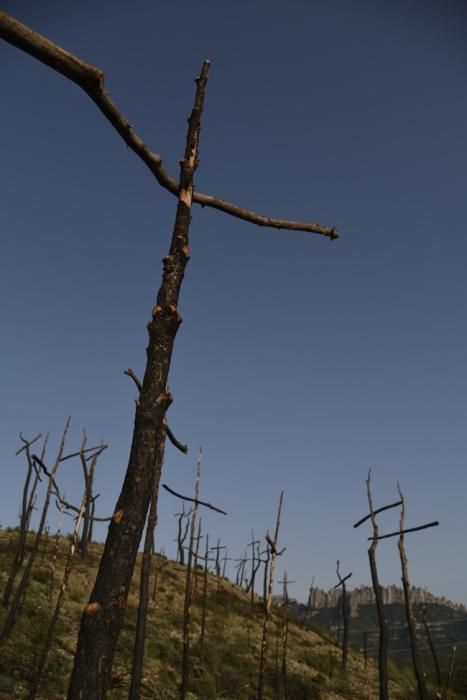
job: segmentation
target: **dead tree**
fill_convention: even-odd
[[[209,206],[257,225],[318,233],[332,240],[338,237],[336,229],[317,224],[276,219],[253,212],[211,195],[193,191],[193,175],[196,170],[201,117],[209,63],[205,62],[198,80],[195,104],[190,118],[185,155],[181,163],[179,183],[163,169],[161,156],[151,151],[137,134],[130,123],[118,110],[105,89],[103,72],[81,60],[0,10],[0,37],[28,53],[74,82],[86,92],[128,145],[145,163],[160,185],[178,198],[177,213],[169,254],[165,257],[162,282],[148,327],[149,337],[146,369],[136,410],[133,436],[128,467],[109,530],[94,587],[82,617],[68,694],[69,700],[104,698],[109,687],[116,643],[123,624],[124,612],[139,544],[144,527],[154,485],[154,470],[158,482],[162,468],[164,440],[166,433],[166,412],[172,401],[167,384],[176,333],[182,320],[177,308],[186,265],[190,254],[188,237],[192,203]]]
[[[454,662],[456,651],[456,646],[451,647],[451,652],[449,665],[444,692],[443,693],[443,700],[447,700],[448,699],[453,675],[454,671]]]
[[[191,609],[193,593],[193,578],[192,571],[196,528],[197,526],[198,503],[195,503],[191,517],[189,546],[185,588],[184,603],[183,636],[182,679],[180,693],[181,700],[185,700],[189,689],[190,663],[190,637]],[[197,502],[199,498],[201,458],[202,452],[200,447],[196,470],[196,474],[194,496]]]
[[[431,652],[435,669],[437,684],[440,688],[442,685],[442,680],[439,663],[438,656],[433,641],[432,637],[427,620],[428,608],[427,604],[426,591],[424,594],[424,603],[422,607],[422,620],[427,638],[429,647]]]
[[[183,502],[182,507],[182,512],[174,515],[179,518],[178,519],[177,546],[177,560],[182,566],[185,563],[184,546],[188,533],[190,523],[191,509],[187,512],[185,512],[185,506]],[[183,521],[186,520],[185,528],[183,526]]]
[[[23,489],[23,493],[20,517],[20,526],[18,540],[16,545],[14,558],[3,594],[2,603],[3,607],[7,608],[9,604],[15,581],[23,563],[25,555],[27,536],[31,515],[33,510],[38,483],[40,478],[39,471],[35,466],[30,451],[31,446],[41,438],[40,433],[30,440],[25,439],[21,432],[19,436],[24,445],[16,452],[16,457],[24,451],[26,456],[27,470]],[[45,453],[46,439],[42,451],[43,456]]]
[[[373,541],[371,547],[379,540],[399,536],[398,546],[400,557],[402,573],[402,581],[404,596],[407,621],[411,647],[412,661],[415,675],[417,682],[419,696],[421,700],[428,700],[429,697],[421,662],[416,634],[416,626],[411,601],[411,597],[410,584],[408,576],[408,565],[404,542],[404,536],[406,533],[418,531],[433,527],[439,525],[439,521],[435,521],[411,528],[405,528],[405,500],[399,485],[397,483],[400,499],[400,501],[392,505],[401,505],[400,525],[398,531],[389,533],[382,535],[374,531],[373,537],[367,538]],[[385,506],[386,509],[391,506]]]
[[[383,597],[378,575],[376,560],[376,552],[379,533],[376,517],[377,513],[400,504],[400,502],[374,510],[371,488],[371,467],[366,482],[368,502],[369,506],[369,514],[357,522],[354,526],[356,528],[368,520],[371,520],[373,535],[372,541],[368,551],[369,562],[373,589],[374,590],[379,629],[379,644],[378,655],[379,677],[379,700],[389,700],[388,687],[388,625],[384,607]]]
[[[157,506],[159,486],[159,482],[156,477],[156,472],[154,472],[150,505],[146,529],[140,576],[139,600],[134,644],[133,649],[132,669],[129,696],[129,700],[139,700],[141,693],[141,685],[143,670],[147,613],[149,605],[149,583],[151,568],[152,553],[154,541],[154,532],[157,522]],[[163,445],[158,448],[163,451]]]
[[[313,607],[313,601],[314,583],[315,577],[313,576],[309,590],[308,595],[307,603],[304,617],[305,623],[306,624],[308,623],[311,616],[312,611]]]
[[[193,502],[195,504],[192,513],[190,525],[190,535],[185,587],[184,606],[183,632],[182,636],[183,642],[182,673],[182,680],[180,690],[180,696],[182,700],[185,699],[189,690],[189,669],[191,610],[193,595],[193,561],[195,550],[194,546],[197,520],[198,507],[201,505],[209,508],[226,516],[226,512],[216,506],[199,499],[199,489],[201,457],[202,452],[200,448],[196,469],[195,491],[194,498],[187,497],[174,491],[165,485],[163,486],[166,490],[180,498]]]
[[[162,583],[163,577],[164,572],[167,565],[167,559],[165,554],[163,546],[160,551],[159,555],[156,560],[154,575],[153,589],[151,598],[155,603],[157,595],[158,585]]]
[[[91,448],[94,453],[90,456],[87,455],[86,445],[87,441],[86,432],[83,431],[82,449],[80,451],[80,460],[82,466],[85,490],[85,510],[83,518],[83,527],[78,549],[79,553],[83,556],[87,556],[87,548],[92,536],[92,526],[93,508],[96,497],[93,496],[93,490],[95,469],[98,457],[107,446],[102,442],[100,446],[96,448]]]
[[[276,557],[282,555],[286,548],[279,551],[277,549],[280,525],[280,521],[284,492],[282,491],[280,496],[276,520],[274,538],[273,540],[267,532],[265,538],[271,553],[271,559],[269,569],[268,587],[266,604],[264,613],[261,642],[258,681],[258,691],[257,696],[258,700],[262,700],[264,691],[264,670],[265,670],[269,623],[271,615],[274,577]]]
[[[339,581],[339,583],[334,586],[334,590],[342,586],[341,605],[343,624],[342,658],[342,668],[345,674],[347,668],[348,646],[349,622],[349,608],[346,585],[346,581],[352,576],[352,573],[347,574],[344,578],[341,577],[340,572],[340,564],[338,559],[337,561],[336,573]]]
[[[282,606],[283,610],[282,623],[282,661],[281,666],[282,680],[284,692],[284,700],[288,700],[289,696],[288,689],[288,667],[287,663],[288,645],[288,609],[289,605],[288,588],[288,583],[295,583],[292,581],[288,580],[287,573],[285,570],[283,580],[277,582],[283,585],[283,595]]]
[[[154,471],[152,489],[143,550],[140,578],[139,600],[133,654],[132,670],[129,696],[129,700],[140,700],[144,658],[147,613],[149,605],[149,586],[151,571],[151,564],[154,545],[154,534],[157,523],[157,509],[159,486],[159,482],[156,471]],[[141,384],[135,373],[130,369],[125,372],[134,379],[138,389],[142,388]],[[187,453],[187,447],[180,444],[172,434],[171,440],[182,452]],[[158,451],[164,451],[164,444],[158,446]],[[164,442],[165,438],[162,434],[159,438]],[[167,422],[165,422],[166,430],[168,430]]]
[[[195,597],[197,593],[198,583],[198,571],[200,554],[199,553],[200,542],[202,538],[201,529],[202,520],[199,517],[198,524],[198,529],[197,534],[195,538],[196,545],[195,545],[193,554],[194,558],[193,569],[193,597]]]
[[[429,696],[427,688],[420,655],[418,647],[418,643],[416,631],[416,626],[411,599],[411,592],[408,574],[408,562],[404,542],[404,533],[406,508],[404,496],[398,482],[397,486],[401,502],[400,523],[400,534],[398,542],[402,574],[402,583],[404,594],[405,605],[407,621],[409,631],[412,661],[414,671],[416,678],[420,700],[429,700]]]
[[[222,561],[223,565],[222,570],[222,578],[225,579],[226,577],[226,570],[227,562],[232,560],[232,558],[227,556],[227,549],[223,558],[222,556]]]
[[[209,558],[209,537],[207,533],[206,538],[205,555],[203,558],[204,562],[203,583],[202,606],[201,624],[200,639],[200,643],[201,647],[203,646],[205,637],[206,623],[207,596],[208,578],[208,562],[213,560]]]
[[[5,619],[0,635],[0,644],[6,640],[13,629],[22,600],[28,586],[30,576],[35,559],[38,553],[42,535],[46,522],[47,515],[51,497],[55,487],[55,476],[61,460],[65,446],[65,442],[70,422],[70,417],[66,422],[59,447],[57,456],[51,471],[47,474],[48,478],[48,485],[43,506],[40,520],[29,557],[26,565]],[[33,455],[32,456],[33,461],[37,463],[40,459]]]
[[[56,626],[64,599],[72,567],[73,560],[82,520],[86,511],[87,503],[89,495],[86,484],[82,501],[76,521],[69,549],[62,580],[54,611],[48,626],[46,637],[31,687],[28,700],[35,700],[52,642]]]
[[[265,610],[267,606],[268,581],[269,568],[271,551],[269,545],[267,545],[264,553],[266,557],[263,561],[264,565],[263,586],[263,606]]]
[[[246,592],[250,592],[251,596],[251,602],[252,608],[254,605],[254,600],[255,578],[261,562],[259,554],[259,547],[260,541],[255,539],[253,530],[252,533],[252,541],[246,545],[251,548],[251,573],[249,582],[246,589]],[[258,554],[257,558],[255,552],[256,547]]]
[[[220,545],[220,540],[218,537],[217,543],[218,544],[212,547],[211,546],[211,551],[215,551],[216,552],[215,561],[215,568],[216,576],[219,582],[221,575],[221,565],[220,550],[225,549],[226,549],[226,545]]]

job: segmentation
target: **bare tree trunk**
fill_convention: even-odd
[[[440,688],[442,685],[442,679],[440,669],[439,662],[437,654],[429,628],[426,617],[427,615],[427,611],[426,594],[425,597],[425,602],[422,611],[422,620],[426,634],[429,646],[432,656],[434,664],[437,682],[437,684]]]
[[[313,604],[313,599],[314,583],[315,577],[313,577],[312,580],[309,590],[307,602],[307,604],[304,617],[305,621],[305,624],[307,624],[311,615]]]
[[[288,700],[289,696],[288,691],[288,667],[287,663],[288,641],[288,585],[287,572],[284,572],[283,587],[283,615],[282,638],[282,662],[281,666],[282,678],[284,693],[284,700]]]
[[[268,579],[269,570],[270,556],[270,549],[267,545],[266,552],[266,558],[264,562],[264,566],[263,589],[263,606],[265,610],[267,606]]]
[[[87,555],[87,551],[88,545],[91,540],[93,519],[95,507],[95,500],[93,497],[93,489],[95,469],[98,457],[104,448],[103,442],[95,454],[92,455],[89,467],[88,468],[87,459],[84,449],[86,442],[86,435],[83,430],[83,438],[82,449],[80,453],[80,458],[82,466],[85,488],[85,511],[83,519],[83,527],[79,545],[79,552],[83,557]]]
[[[129,695],[129,700],[139,700],[141,692],[141,686],[143,670],[145,645],[146,625],[149,602],[149,583],[151,568],[152,553],[154,538],[154,533],[157,523],[157,507],[159,487],[159,481],[157,478],[157,473],[154,469],[154,480],[148,519],[146,530],[141,567],[140,578],[139,603],[138,607],[136,627],[130,688]],[[163,453],[165,440],[163,438],[163,444],[159,446],[159,450]]]
[[[208,578],[209,537],[207,533],[206,535],[205,560],[204,568],[203,585],[202,610],[201,626],[200,639],[200,643],[203,647],[205,637],[206,621],[207,590]]]
[[[429,700],[429,695],[427,689],[420,656],[418,648],[418,642],[416,634],[416,626],[411,601],[411,595],[410,584],[408,574],[408,563],[404,544],[405,506],[405,499],[398,483],[398,489],[401,501],[400,532],[401,532],[398,543],[401,564],[403,588],[407,621],[410,639],[412,660],[413,667],[417,683],[419,696],[420,700]]]
[[[48,485],[40,521],[29,558],[9,609],[2,629],[0,633],[0,644],[6,640],[14,626],[19,608],[24,595],[27,589],[32,568],[39,549],[42,534],[45,526],[48,509],[53,488],[54,488],[54,479],[63,454],[66,437],[70,422],[70,418],[68,418],[64,430],[60,444],[57,457],[49,476]]]
[[[366,482],[367,488],[367,493],[374,538],[369,548],[368,552],[372,582],[375,598],[379,627],[380,631],[379,640],[378,663],[379,667],[379,696],[380,700],[389,700],[388,687],[388,663],[387,659],[388,651],[388,628],[385,613],[381,587],[379,583],[376,560],[377,538],[379,533],[374,511],[373,506],[371,490],[371,468]]]
[[[24,450],[26,454],[27,464],[27,471],[24,485],[20,521],[20,529],[14,557],[8,579],[4,590],[2,602],[3,607],[8,607],[16,578],[20,570],[24,560],[27,537],[30,519],[34,504],[34,499],[39,478],[36,470],[35,477],[30,490],[30,487],[32,474],[34,470],[34,466],[30,451],[30,446],[40,439],[41,433],[28,442],[20,432],[20,438],[24,444],[16,453],[18,455]]]
[[[193,592],[193,577],[192,570],[197,517],[198,509],[201,457],[201,448],[200,450],[196,469],[195,492],[195,504],[191,518],[190,535],[186,576],[184,607],[183,636],[182,679],[180,693],[181,700],[185,700],[189,689],[190,663],[190,637],[191,607]]]
[[[148,360],[136,413],[130,460],[122,489],[109,530],[95,584],[82,618],[74,664],[68,692],[68,700],[91,700],[105,698],[109,686],[116,643],[121,628],[137,552],[152,491],[159,481],[162,466],[165,431],[165,413],[172,399],[167,390],[167,382],[174,341],[181,319],[177,311],[180,289],[189,255],[188,238],[193,187],[192,178],[196,168],[201,114],[209,66],[209,62],[205,62],[197,86],[195,105],[190,117],[186,151],[181,166],[179,200],[170,252],[164,260],[163,279],[149,325]]]
[[[342,587],[341,607],[343,624],[342,660],[342,668],[345,674],[347,669],[348,647],[349,620],[348,615],[349,610],[346,585],[346,581],[352,576],[352,572],[343,578],[341,576],[339,566],[339,560],[338,560],[336,570],[339,582],[335,588]]]
[[[449,666],[444,693],[443,694],[443,700],[447,700],[452,680],[454,669],[454,662],[456,650],[456,646],[453,646],[451,650],[450,661]]]
[[[49,623],[46,638],[33,681],[28,698],[28,700],[34,700],[38,690],[46,663],[48,654],[51,646],[55,629],[63,602],[72,567],[73,558],[79,534],[79,531],[86,507],[87,494],[85,489],[84,495],[74,529],[63,576],[53,615]]]
[[[263,700],[264,688],[264,674],[266,659],[268,632],[268,628],[271,615],[273,588],[276,557],[281,554],[284,550],[280,552],[277,551],[281,512],[283,499],[283,490],[280,497],[277,514],[274,541],[266,534],[266,540],[270,548],[271,554],[271,558],[269,570],[269,574],[267,598],[264,614],[261,643],[258,682],[258,691],[257,696],[258,700]]]

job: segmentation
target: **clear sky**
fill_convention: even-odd
[[[357,585],[370,583],[365,527],[354,531],[351,525],[367,511],[365,477],[372,464],[376,506],[395,499],[398,479],[407,497],[409,527],[439,518],[440,528],[409,536],[407,545],[412,583],[466,604],[467,443],[466,300],[467,7],[465,3],[395,0],[198,1],[3,2],[3,9],[102,70],[112,97],[150,147],[161,154],[169,171],[177,176],[196,75],[205,57],[212,61],[203,126],[197,187],[272,216],[302,219],[338,227],[342,236],[336,242],[311,234],[261,229],[211,210],[194,208],[191,237],[192,254],[179,308],[185,320],[178,334],[169,384],[175,399],[168,416],[173,431],[192,448],[186,458],[168,444],[162,481],[191,494],[198,446],[203,445],[202,496],[228,511],[228,516],[202,514],[211,539],[220,538],[236,558],[252,536],[273,528],[279,492],[285,490],[281,543],[288,548],[277,569],[296,581],[289,593],[303,600],[312,575],[321,587],[334,585],[336,559]],[[0,448],[2,525],[15,524],[25,465],[15,455],[19,433],[51,432],[51,458],[67,415],[73,416],[69,450],[77,449],[83,426],[94,444],[103,438],[111,445],[98,466],[99,514],[111,514],[128,459],[136,389],[122,371],[129,366],[143,374],[149,318],[172,228],[175,204],[78,87],[3,41],[0,45],[0,205],[3,241],[0,262],[2,335]],[[174,556],[178,502],[162,492],[156,543]],[[378,548],[382,583],[401,581],[395,540]],[[59,477],[69,500],[80,500],[81,467],[66,462]],[[397,512],[380,519],[383,531],[398,529]],[[54,530],[59,518],[51,511],[50,524]]]

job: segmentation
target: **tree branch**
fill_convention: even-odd
[[[202,505],[222,514],[227,515],[225,511],[207,502],[202,501],[197,499],[185,496],[175,491],[169,487],[165,484],[162,484],[162,487],[167,491],[173,495],[183,500],[192,502],[198,505]]]
[[[75,83],[85,91],[120,135],[127,145],[145,163],[160,185],[178,197],[179,184],[162,168],[162,159],[160,155],[151,151],[135,131],[127,119],[121,114],[104,88],[104,75],[103,71],[87,63],[0,10],[0,37],[44,63]],[[235,217],[263,227],[301,231],[323,235],[332,240],[337,239],[339,235],[337,229],[314,223],[278,219],[252,211],[212,195],[193,191],[193,201],[202,206],[208,206]]]
[[[420,526],[397,531],[383,535],[375,537],[368,537],[367,540],[379,540],[396,536],[399,536],[411,532],[413,532],[433,527],[439,526],[439,521],[433,521],[426,524]]]
[[[165,420],[166,434],[171,443],[184,454],[188,454],[188,445],[181,443],[175,436],[168,425],[166,418]],[[139,392],[141,392],[142,386],[142,382],[136,374],[133,369],[129,368],[126,370],[124,370],[124,374],[130,377],[134,382],[137,387]]]
[[[399,500],[399,501],[389,504],[378,509],[374,511],[373,510],[373,515],[376,515],[380,513],[389,509],[391,509],[398,506],[402,504],[402,501]],[[372,515],[370,512],[369,514],[363,517],[363,518],[353,525],[355,529],[368,520],[371,519]]]

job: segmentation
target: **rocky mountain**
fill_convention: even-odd
[[[412,592],[419,644],[425,670],[429,674],[434,673],[434,663],[428,640],[429,632],[443,672],[448,669],[453,647],[456,647],[455,658],[458,677],[465,676],[467,685],[467,609],[464,605],[455,603],[444,597],[438,597],[421,588],[413,587]],[[376,613],[374,592],[371,587],[363,586],[349,591],[350,621],[350,643],[361,651],[366,647],[369,655],[375,658],[378,652],[379,627]],[[383,598],[389,629],[389,656],[398,665],[408,664],[410,660],[410,642],[407,625],[403,592],[400,587],[393,585],[383,588]],[[327,629],[338,640],[341,634],[342,620],[341,589],[332,589],[328,591],[317,588],[312,591],[309,606],[296,602],[292,604],[295,611],[299,616],[306,616],[312,625],[318,628]]]

